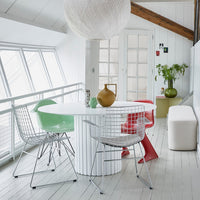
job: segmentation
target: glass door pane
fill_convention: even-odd
[[[148,64],[149,58],[149,53],[148,55],[149,49],[149,37],[148,33],[146,34],[142,34],[139,32],[134,31],[136,32],[131,33],[127,33],[127,46],[126,44],[127,58],[126,62],[127,64],[127,90],[126,88],[127,94],[127,100],[132,101],[139,99],[146,99],[147,97],[147,93],[148,87],[147,89],[148,81],[148,70],[149,62]]]
[[[119,70],[118,71],[119,65],[119,57],[118,52],[119,40],[119,36],[115,36],[110,40],[102,40],[100,41],[99,58],[99,90],[101,90],[104,88],[104,84],[110,83],[111,84],[118,84],[118,80]],[[114,92],[114,87],[110,86],[108,88]]]

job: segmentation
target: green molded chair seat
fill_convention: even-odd
[[[33,110],[33,111],[37,113],[37,116],[39,127],[44,130],[48,132],[61,133],[66,132],[70,132],[74,131],[74,117],[69,115],[60,115],[45,113],[38,111],[39,107],[41,107],[47,105],[56,104],[56,102],[50,99],[45,99],[38,102],[38,103]]]
[[[64,134],[65,134],[68,140],[68,142],[71,148],[70,148],[67,146],[69,153],[70,151],[73,156],[75,155],[75,152],[71,143],[68,136],[67,137],[67,132],[71,132],[74,131],[74,117],[69,115],[68,116],[64,115],[60,115],[45,113],[39,111],[38,109],[43,106],[47,105],[56,104],[56,102],[50,99],[44,99],[38,102],[38,103],[33,110],[33,111],[37,113],[37,118],[39,127],[47,132],[59,134],[63,135]],[[49,155],[49,161],[48,165],[50,164],[52,156],[52,148]],[[41,157],[45,151],[47,149],[43,146],[40,156]],[[61,154],[60,145],[58,141],[58,152],[60,156],[61,156]],[[44,152],[43,150],[44,148]]]
[[[66,132],[70,132],[74,131],[74,118],[70,116],[66,116],[68,117],[65,117],[66,121],[62,121],[59,123],[54,125],[50,124],[52,125],[47,124],[46,127],[44,124],[41,128],[46,131],[48,132],[61,133]]]

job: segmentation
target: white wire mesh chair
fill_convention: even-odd
[[[97,124],[94,123],[88,120],[84,120],[90,127],[90,133],[91,137],[97,141],[96,151],[94,157],[91,169],[90,176],[90,180],[99,190],[101,195],[103,192],[103,184],[105,163],[112,160],[105,160],[105,153],[110,152],[104,148],[107,146],[120,148],[133,146],[135,163],[136,171],[136,176],[146,185],[152,190],[152,183],[149,171],[144,158],[140,142],[143,140],[145,132],[145,111],[144,106],[140,105],[139,106],[123,107],[107,108],[106,113]],[[102,186],[96,184],[94,180],[95,176],[92,176],[93,169],[97,153],[103,153],[102,158],[102,177],[101,182]],[[149,182],[148,182],[141,177],[138,172],[137,165],[136,157],[135,144],[139,144],[139,146],[148,176]],[[122,131],[122,125],[127,121],[131,123],[126,123],[127,131]],[[98,144],[103,144],[103,150],[99,150],[100,145]],[[112,159],[117,161],[120,159]],[[118,152],[120,150],[114,149]],[[113,153],[113,150],[109,151]],[[134,123],[134,127],[132,126]],[[123,127],[124,129],[124,124]]]
[[[13,175],[16,179],[20,176],[28,175],[32,175],[31,177],[30,186],[31,188],[36,189],[36,187],[40,187],[45,186],[68,182],[71,181],[76,182],[76,181],[78,177],[71,159],[68,150],[67,146],[64,141],[68,139],[68,138],[62,135],[50,133],[42,132],[35,132],[35,130],[31,119],[30,114],[26,105],[21,105],[23,106],[12,106],[14,113],[19,132],[20,136],[24,142],[25,143],[18,160],[15,168],[13,172]],[[50,171],[54,171],[56,170],[56,166],[55,161],[53,154],[52,155],[53,162],[54,164],[54,168],[49,170],[37,171],[36,170],[37,163],[40,158],[40,154],[41,148],[45,144],[49,144],[50,148],[50,151],[52,151],[53,144],[59,142],[64,148],[66,152],[68,158],[70,162],[74,173],[76,177],[75,179],[68,180],[40,185],[33,185],[34,174],[44,172]],[[39,147],[36,158],[33,170],[31,173],[21,174],[16,174],[17,169],[23,154],[23,153],[28,154],[30,153],[26,152],[26,146],[28,145],[33,145],[31,146],[39,145]]]

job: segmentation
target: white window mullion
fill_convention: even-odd
[[[59,59],[58,55],[56,50],[54,48],[54,53],[56,60],[57,63],[60,71],[61,73],[62,78],[64,83],[67,84],[67,82],[66,78],[64,74],[64,72]]]
[[[51,88],[53,88],[53,86],[49,73],[47,68],[46,63],[42,54],[42,52],[43,51],[39,50],[39,54],[41,59],[44,70],[46,74],[47,79]]]
[[[122,36],[122,40],[123,48],[121,52],[123,56],[123,54],[125,55],[121,58],[123,58],[124,67],[123,65],[124,70],[123,77],[123,89],[122,87],[123,93],[123,100],[127,100],[127,96],[128,96],[127,92],[128,84],[128,75],[129,77],[128,72],[128,35],[125,31],[124,34]]]
[[[15,151],[15,129],[14,114],[15,113],[11,112],[11,118],[10,122],[11,126],[11,131],[10,140],[11,138],[10,143],[10,147],[9,147],[11,155],[14,157]],[[11,97],[12,96],[10,88],[8,82],[4,69],[1,59],[1,56],[0,59],[0,69],[2,73],[0,73],[2,77],[1,76],[3,84],[5,91],[7,97]]]
[[[136,96],[138,100],[138,93],[139,87],[138,88],[139,78],[138,80],[139,73],[138,72],[139,68],[138,70],[139,56],[139,34],[137,34],[137,56],[136,69],[136,87],[137,89]]]
[[[20,49],[20,54],[22,61],[26,74],[28,78],[28,79],[32,92],[35,92],[36,91],[34,86],[32,78],[30,73],[26,59],[24,53],[22,49]]]
[[[10,88],[8,82],[5,72],[3,66],[2,61],[0,56],[0,69],[2,73],[0,73],[2,77],[1,76],[4,87],[5,91],[7,97],[11,97],[12,96]]]
[[[110,72],[110,39],[108,42],[108,83],[111,83]]]

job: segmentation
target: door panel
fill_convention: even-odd
[[[151,62],[152,44],[152,34],[151,34],[147,31],[135,31],[127,30],[124,35],[124,39],[125,43],[124,48],[125,54],[128,56],[125,56],[125,66],[126,76],[124,80],[126,83],[124,88],[126,88],[126,100],[131,101],[133,101],[139,99],[152,99],[153,94],[152,93],[152,87],[150,83],[152,82],[152,71],[151,66],[152,66]]]

